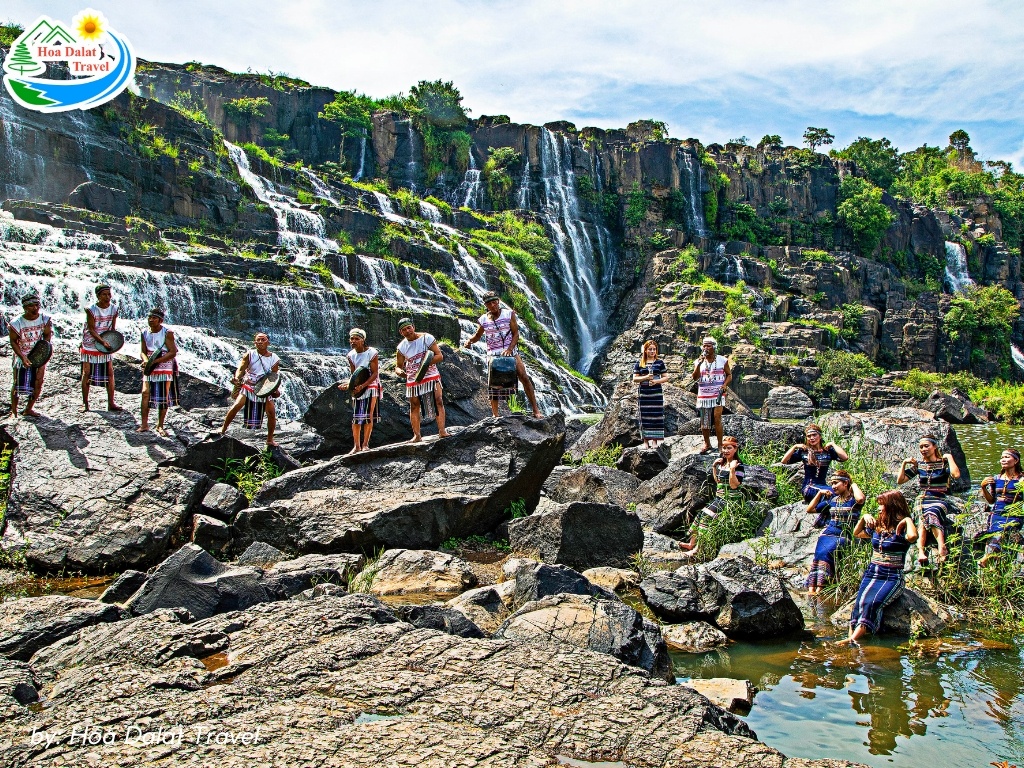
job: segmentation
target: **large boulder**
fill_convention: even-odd
[[[13,699],[17,704],[25,705],[38,701],[37,683],[29,665],[23,662],[0,657],[0,712],[4,713],[5,705],[9,699]]]
[[[493,637],[526,642],[552,642],[563,643],[612,655],[627,664],[638,667],[669,682],[674,682],[672,663],[664,640],[657,624],[644,617],[625,603],[578,595],[556,594],[527,603],[507,618]]]
[[[771,446],[779,450],[779,459],[792,444],[803,442],[803,427],[798,424],[783,424],[770,422],[748,414],[725,414],[723,418],[723,434],[738,437],[742,449]],[[681,436],[695,436],[701,434],[700,419],[695,418],[681,426],[677,434]]]
[[[937,436],[941,453],[950,453],[961,470],[961,477],[953,482],[952,491],[967,491],[972,486],[965,456],[954,429],[949,423],[938,419],[930,411],[908,407],[892,407],[870,412],[837,412],[826,415],[820,421],[821,427],[838,431],[849,444],[849,452],[854,455],[860,453],[874,456],[884,461],[893,481],[898,474],[901,462],[906,458],[920,458],[919,438],[927,433]]]
[[[730,678],[689,679],[684,685],[693,689],[727,711],[746,714],[750,710],[756,690],[749,680],[741,680]]]
[[[160,609],[184,608],[197,618],[204,618],[227,611],[240,610],[271,599],[261,580],[260,569],[244,566],[231,566],[220,563],[204,550],[193,544],[187,544],[169,557],[156,568],[141,589],[124,606],[135,615],[142,615]]]
[[[432,605],[412,605],[398,606],[393,610],[398,618],[418,628],[437,630],[461,637],[474,638],[481,638],[486,636],[483,631],[462,612],[456,608],[444,605],[430,604]]]
[[[120,574],[107,588],[98,599],[100,603],[123,604],[143,586],[148,579],[148,574],[142,572],[129,569]]]
[[[440,595],[460,593],[475,586],[477,580],[469,564],[454,555],[435,551],[395,549],[385,551],[377,560],[369,564],[352,579],[352,589],[383,596],[419,593],[427,593]]]
[[[638,516],[616,505],[582,502],[563,504],[545,501],[534,514],[511,521],[508,526],[510,544],[515,551],[536,552],[543,562],[563,564],[580,571],[600,566],[627,568],[630,564],[630,559],[642,550],[643,544],[643,533]]]
[[[969,424],[988,423],[991,419],[988,411],[974,404],[966,394],[955,388],[949,393],[945,393],[938,390],[933,391],[925,401],[921,404],[921,408],[934,414],[936,418],[954,424]]]
[[[140,764],[139,745],[121,738],[94,745],[63,737],[42,751],[31,733],[68,734],[83,723],[140,724],[147,733],[179,727],[187,734],[212,734],[215,738],[169,739],[153,748],[156,762],[238,768],[271,762],[278,768],[297,768],[337,756],[336,763],[350,763],[353,755],[366,765],[416,764],[428,768],[480,764],[520,768],[553,764],[553,755],[588,762],[620,761],[628,765],[756,768],[788,766],[785,757],[759,742],[746,724],[685,686],[669,685],[609,655],[566,644],[464,638],[398,621],[391,610],[367,595],[269,603],[187,624],[170,610],[87,629],[39,653],[33,663],[47,706],[0,723],[6,763],[41,767]],[[839,768],[848,762],[797,760],[787,768]]]
[[[248,505],[247,499],[238,489],[225,483],[218,482],[212,485],[203,498],[201,504],[201,509],[203,513],[227,523],[230,523],[236,514]]]
[[[561,594],[573,594],[598,597],[614,600],[618,599],[612,591],[593,584],[578,572],[566,566],[539,563],[518,568],[514,577],[515,586],[511,601],[512,605],[519,607],[529,602],[538,600],[547,596]]]
[[[813,527],[816,515],[806,513],[807,504],[802,501],[769,510],[763,522],[752,539],[723,546],[719,553],[720,557],[744,556],[753,559],[756,546],[763,547],[767,544],[762,556],[767,558],[772,566],[788,570],[797,576],[805,576],[809,570],[818,539],[823,529]]]
[[[121,611],[117,606],[96,601],[59,595],[38,596],[0,602],[0,657],[14,660],[27,661],[38,650],[74,633],[84,627],[100,623],[118,621],[121,617]]]
[[[661,629],[666,642],[670,649],[689,653],[703,653],[728,644],[728,637],[720,630],[705,621],[689,621],[678,624],[663,625]]]
[[[640,483],[639,479],[633,475],[616,468],[593,464],[585,464],[578,466],[556,466],[544,483],[543,490],[548,498],[557,503],[570,503],[576,501],[584,501],[605,504],[613,504],[623,507],[633,502],[635,493]]]
[[[672,622],[700,620],[711,622],[730,637],[749,639],[783,636],[804,628],[803,617],[780,577],[745,557],[728,558],[720,558],[705,564],[679,567],[675,572],[656,572],[641,582],[640,588],[646,602],[659,617]]]
[[[764,418],[791,419],[804,419],[812,415],[814,408],[814,404],[811,398],[801,388],[790,386],[782,386],[772,388],[763,404],[761,413]]]
[[[489,532],[507,517],[512,503],[522,501],[530,508],[536,503],[544,479],[562,456],[563,421],[560,414],[543,420],[518,415],[487,419],[460,430],[444,439],[394,445],[341,457],[290,472],[266,484],[255,499],[256,506],[240,511],[234,523],[242,544],[258,539],[284,550],[302,552],[368,551],[376,547],[419,549],[437,548],[445,539]]]
[[[949,626],[955,624],[955,620],[948,610],[939,603],[911,589],[905,589],[903,593],[891,604],[884,609],[879,634],[906,637],[935,637],[944,633]],[[850,600],[830,616],[832,623],[839,628],[848,629],[855,600]]]
[[[274,599],[286,599],[320,584],[344,585],[363,566],[365,559],[361,554],[340,554],[327,555],[306,555],[298,558],[276,562],[263,572],[263,586]]]
[[[484,632],[493,634],[509,614],[514,598],[516,584],[515,580],[469,590],[447,602],[447,606],[460,612]]]
[[[664,470],[668,465],[671,459],[671,450],[662,443],[657,449],[651,449],[641,446],[634,446],[624,450],[615,465],[618,469],[632,474],[642,481],[651,479]]]

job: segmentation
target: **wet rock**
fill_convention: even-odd
[[[197,618],[204,618],[227,611],[238,610],[272,599],[260,581],[261,573],[257,568],[224,565],[195,544],[187,544],[160,564],[152,573],[146,583],[126,604],[126,608],[137,616],[163,608],[184,608]]]
[[[585,570],[581,575],[593,584],[617,592],[629,588],[637,587],[641,580],[639,575],[636,571],[618,568],[602,566]]]
[[[262,583],[269,594],[275,599],[285,599],[318,585],[328,583],[342,586],[361,569],[366,559],[362,555],[352,554],[318,555],[314,554],[277,562],[264,572]]]
[[[459,611],[486,633],[493,633],[509,615],[515,592],[516,581],[507,581],[495,585],[477,588],[466,592],[448,601],[447,606]]]
[[[811,398],[801,388],[789,386],[782,386],[771,389],[762,407],[762,414],[765,418],[788,419],[803,419],[811,416],[814,409],[814,404]]]
[[[957,389],[953,389],[949,394],[936,390],[922,403],[921,408],[934,414],[936,418],[954,424],[971,424],[986,423],[991,420],[988,411],[974,404],[966,394]]]
[[[949,423],[939,420],[931,412],[917,408],[893,407],[865,413],[853,412],[838,412],[828,414],[821,419],[821,426],[826,429],[836,429],[848,442],[851,455],[862,453],[875,456],[884,461],[893,480],[898,474],[901,462],[906,458],[920,458],[918,443],[921,436],[931,433],[938,438],[940,453],[950,453],[961,470],[961,477],[953,482],[952,490],[956,492],[969,490],[971,483],[966,460],[955,431]]]
[[[121,610],[116,606],[91,600],[58,595],[49,595],[38,597],[21,598],[0,603],[0,656],[11,660],[28,661],[36,651],[74,633],[84,627],[100,623],[118,621],[121,617]]]
[[[717,628],[704,621],[691,621],[679,624],[663,625],[661,629],[666,642],[671,650],[692,653],[703,653],[728,644],[728,637]]]
[[[730,712],[745,714],[750,711],[756,690],[749,680],[742,680],[727,678],[709,678],[707,679],[692,679],[683,684],[687,687],[692,688],[715,704]]]
[[[19,704],[25,705],[38,700],[37,683],[29,665],[25,663],[4,658],[0,658],[0,703],[6,697],[12,698]]]
[[[202,501],[200,506],[203,513],[224,522],[231,522],[236,513],[248,506],[247,499],[238,489],[225,483],[215,483],[207,492]]]
[[[232,540],[230,527],[220,520],[203,514],[194,514],[192,521],[191,542],[209,552],[223,552],[230,544]]]
[[[777,575],[743,557],[727,559],[721,558],[709,563],[682,567],[671,573],[660,572],[651,575],[641,583],[640,588],[646,602],[659,617],[674,622],[701,620],[711,622],[731,638],[761,638],[787,635],[804,627],[803,616],[789,594],[785,584]]]
[[[385,551],[375,562],[370,564],[353,579],[353,587],[377,595],[393,595],[417,593],[458,594],[476,585],[476,577],[468,563],[451,554],[427,550],[411,550],[397,549]]]
[[[566,503],[577,501],[586,501],[604,504],[616,504],[623,507],[632,502],[637,488],[640,482],[637,477],[616,468],[592,464],[586,464],[579,466],[556,466],[544,484],[543,489],[548,498],[555,502]]]
[[[442,605],[407,605],[394,608],[395,614],[403,621],[407,622],[418,628],[437,630],[461,637],[472,638],[482,638],[486,636],[477,625],[472,622],[465,614],[455,608]]]
[[[146,573],[129,569],[125,571],[112,583],[108,587],[98,599],[100,603],[115,604],[123,604],[143,586],[149,577]]]
[[[511,604],[517,607],[550,595],[563,594],[573,594],[605,598],[614,600],[618,599],[613,592],[591,583],[578,572],[564,565],[552,565],[541,563],[518,571],[515,578],[515,588]]]
[[[132,211],[131,205],[127,194],[124,190],[108,187],[93,181],[89,181],[78,185],[69,195],[67,201],[70,205],[123,218],[131,215]]]
[[[238,565],[267,566],[288,559],[286,554],[271,545],[261,541],[253,541],[237,559]]]
[[[905,589],[901,596],[884,610],[879,634],[884,634],[908,637],[938,637],[957,621],[950,612],[939,603],[911,589]],[[848,629],[854,601],[852,600],[845,604],[831,616],[831,621],[836,627]]]
[[[579,571],[600,566],[624,568],[629,566],[631,557],[641,551],[643,544],[643,534],[640,521],[636,514],[614,505],[583,502],[575,502],[563,505],[545,500],[533,515],[512,520],[508,526],[510,544],[515,551],[537,552],[542,561],[567,565]]]
[[[663,444],[653,450],[638,446],[625,449],[616,463],[617,468],[633,475],[642,481],[653,478],[668,466],[670,459],[670,452]]]
[[[388,446],[302,468],[267,483],[254,501],[258,506],[245,509],[234,523],[242,542],[259,539],[282,549],[302,552],[369,550],[374,547],[403,548],[435,548],[450,537],[486,533],[502,522],[511,503],[523,499],[529,508],[536,502],[544,479],[560,459],[564,424],[560,414],[541,421],[517,415],[483,420],[444,439]]]
[[[558,642],[609,654],[629,665],[638,667],[668,682],[674,682],[674,675],[668,651],[657,624],[643,617],[625,603],[578,595],[556,594],[526,603],[508,618],[493,637],[526,642]]]

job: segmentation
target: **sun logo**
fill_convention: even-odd
[[[103,14],[92,9],[85,9],[77,14],[72,20],[72,24],[81,40],[90,42],[99,40],[106,32],[108,26],[107,21]]]

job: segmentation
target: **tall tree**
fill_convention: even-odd
[[[827,128],[813,127],[808,127],[803,134],[803,139],[813,153],[819,146],[830,145],[834,140],[834,136]]]

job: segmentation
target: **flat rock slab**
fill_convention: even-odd
[[[369,551],[374,548],[434,549],[450,537],[486,533],[507,517],[512,503],[522,499],[529,505],[536,503],[543,481],[561,457],[564,427],[561,415],[542,420],[519,416],[487,419],[455,432],[449,438],[393,445],[332,460],[290,472],[264,485],[253,506],[239,513],[234,524],[243,540],[261,540],[285,551],[310,552]]]
[[[544,499],[534,514],[510,521],[508,528],[510,545],[515,551],[536,552],[543,562],[563,564],[580,571],[597,567],[628,568],[633,557],[643,548],[643,533],[640,520],[636,514],[616,505],[579,501],[566,504],[558,504]]]
[[[116,621],[121,618],[121,611],[117,606],[90,600],[58,595],[23,598],[0,603],[0,656],[14,660],[27,661],[38,650],[74,633],[84,627],[99,623]]]
[[[353,588],[380,596],[419,593],[429,593],[441,595],[461,593],[475,586],[477,581],[469,563],[451,554],[428,550],[411,550],[397,549],[387,551],[353,578]]]
[[[598,567],[584,570],[581,575],[593,584],[618,592],[622,590],[639,586],[640,576],[636,571],[610,567]]]
[[[727,711],[744,714],[748,712],[752,705],[756,690],[749,680],[741,680],[729,678],[711,678],[707,679],[692,679],[682,684],[696,691]]]
[[[579,466],[556,466],[545,482],[543,488],[548,498],[557,503],[570,503],[576,501],[583,501],[606,504],[615,504],[623,507],[632,502],[640,481],[633,475],[616,468],[592,464],[586,464]]]
[[[669,648],[674,651],[680,651],[690,653],[703,653],[728,644],[728,637],[716,627],[704,621],[692,621],[679,624],[661,625],[662,633]]]

